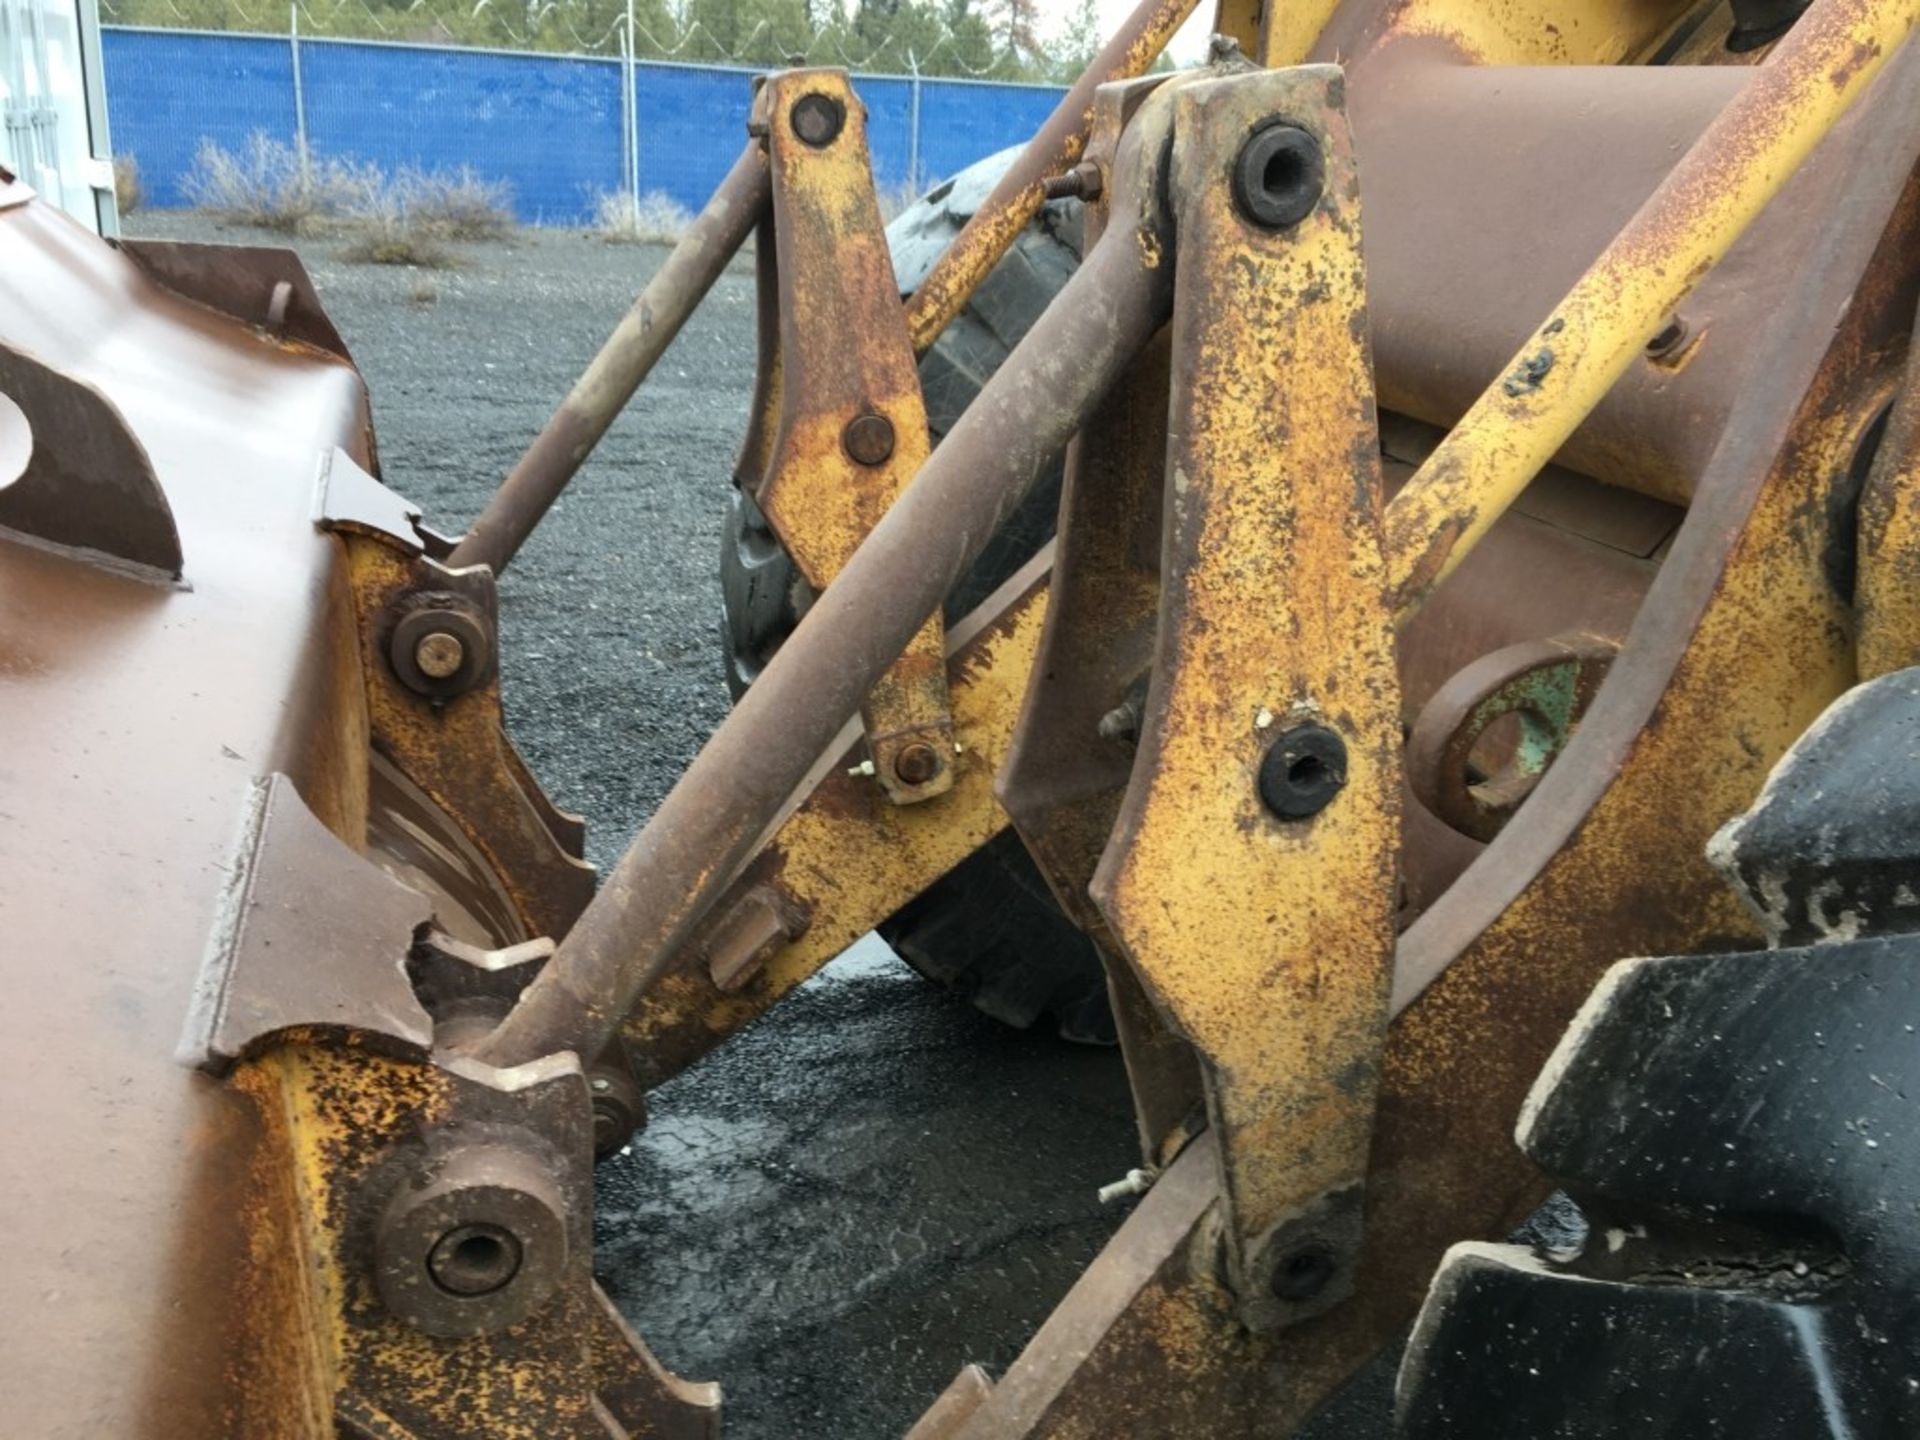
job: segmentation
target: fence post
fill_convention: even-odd
[[[640,217],[638,104],[636,91],[637,69],[636,64],[637,44],[632,0],[627,0],[627,7],[622,74],[623,100],[623,152],[626,163],[624,186],[629,195],[630,217],[637,232]]]
[[[303,179],[310,173],[310,164],[298,27],[298,0],[290,0],[290,29],[289,29],[296,146]]]
[[[908,148],[908,188],[917,195],[923,187],[920,170],[921,76],[916,57],[910,47],[908,54],[910,77],[910,102]]]

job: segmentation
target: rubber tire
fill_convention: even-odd
[[[1115,1037],[1098,952],[1058,909],[1024,847],[1009,830],[974,854],[877,928],[884,939],[924,976],[968,997],[977,1009],[1021,1029],[1050,1014],[1066,1039],[1110,1045]],[[934,443],[948,432],[1071,275],[1079,260],[1080,206],[1075,200],[1051,202],[1022,235],[921,362],[920,373]],[[737,700],[796,625],[814,596],[751,498],[730,487],[721,547],[722,641],[727,684]],[[889,225],[888,236],[900,291],[911,294],[1018,153],[1017,147],[983,160],[932,191]],[[944,612],[951,622],[977,606],[1054,535],[1062,472],[1057,463],[1034,487],[1008,524],[991,539],[974,566],[947,598]]]

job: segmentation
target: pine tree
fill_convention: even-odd
[[[1097,56],[1104,41],[1097,0],[1079,0],[1056,47],[1052,63],[1053,79],[1071,84]]]

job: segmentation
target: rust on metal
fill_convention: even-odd
[[[352,364],[352,356],[324,308],[305,265],[294,250],[280,247],[220,245],[142,238],[121,238],[115,244],[163,287],[253,327],[271,331],[280,339],[303,344]]]
[[[1920,352],[1910,340],[1901,377],[1882,429],[1860,499],[1857,544],[1858,668],[1863,681],[1920,663]]]
[[[254,1221],[262,1235],[282,1234],[292,1242],[256,1262],[279,1310],[259,1340],[303,1361],[302,1411],[264,1412],[246,1433],[429,1435],[454,1440],[602,1440],[611,1433],[655,1434],[708,1440],[718,1434],[718,1387],[688,1384],[664,1372],[608,1307],[591,1276],[591,1156],[586,1081],[573,1057],[558,1057],[508,1077],[465,1062],[401,1061],[382,1055],[375,1046],[286,1043],[238,1070],[229,1086],[259,1108],[270,1138],[260,1158],[273,1217]]]
[[[1164,333],[1148,345],[1101,402],[1068,451],[1046,624],[1025,690],[1026,699],[995,789],[1063,912],[1095,942],[1104,958],[1118,1036],[1129,1073],[1145,1159],[1160,1162],[1202,1106],[1200,1073],[1189,1046],[1169,1030],[1120,956],[1088,888],[1114,825],[1132,767],[1158,615],[1161,505],[1165,484],[1170,350]],[[1101,86],[1085,164],[1107,169],[1131,116],[1163,77]],[[1097,245],[1108,224],[1105,196],[1084,212],[1086,242]]]
[[[171,503],[189,584],[157,584],[0,532],[0,709],[13,762],[0,829],[0,905],[18,1002],[0,1020],[5,1092],[34,1102],[9,1105],[0,1132],[11,1175],[0,1210],[14,1247],[6,1281],[25,1320],[7,1340],[6,1429],[24,1435],[161,1433],[184,1436],[294,1431],[309,1416],[304,1315],[252,1264],[261,1253],[305,1259],[303,1232],[261,1219],[270,1184],[259,1158],[272,1117],[175,1058],[220,908],[244,797],[257,776],[284,772],[315,816],[348,845],[364,844],[368,746],[338,541],[312,526],[316,468],[335,444],[366,465],[363,386],[336,357],[275,344],[235,320],[163,289],[129,259],[47,204],[24,196],[0,207],[0,340],[102,395],[146,455]]]
[[[0,528],[49,544],[91,554],[168,579],[177,579],[184,569],[181,542],[173,513],[146,449],[107,395],[80,377],[63,372],[10,345],[0,344],[0,395],[7,396],[15,451],[23,453],[16,474],[0,491]]]
[[[1168,311],[1172,289],[1164,221],[1156,202],[1168,115],[1150,99],[1130,130],[1115,164],[1116,219],[1036,328],[1005,363],[714,734],[615,868],[544,973],[479,1053],[492,1061],[513,1063],[564,1049],[598,1054],[642,994],[666,972],[678,950],[886,667],[901,652]],[[1057,363],[1062,351],[1079,357],[1072,367]]]
[[[1049,1325],[1075,1315],[1085,1327],[1069,1344],[1032,1342],[975,1421],[980,1439],[1168,1430],[1202,1404],[1208,1434],[1289,1434],[1413,1314],[1440,1254],[1463,1233],[1505,1234],[1541,1200],[1546,1184],[1509,1143],[1513,1116],[1566,1021],[1618,954],[1683,951],[1751,935],[1752,920],[1717,881],[1702,853],[1709,835],[1750,802],[1784,748],[1853,680],[1847,611],[1822,562],[1830,518],[1808,500],[1842,471],[1885,393],[1881,359],[1911,320],[1919,285],[1920,187],[1913,184],[1916,64],[1907,56],[1878,104],[1829,142],[1812,196],[1830,205],[1847,193],[1846,223],[1803,232],[1794,285],[1772,310],[1767,377],[1740,401],[1729,435],[1646,602],[1646,614],[1566,751],[1480,860],[1406,932],[1400,943],[1366,1202],[1366,1235],[1354,1298],[1313,1324],[1275,1333],[1231,1375],[1270,1382],[1251,1404],[1223,1403],[1212,1366],[1238,1338],[1225,1306],[1195,1300],[1185,1324],[1160,1329],[1119,1367],[1102,1363],[1103,1344],[1124,1345],[1157,1306],[1085,1308],[1154,1265],[1179,1265],[1206,1236],[1203,1210],[1177,1235],[1124,1226]],[[1146,1389],[1112,1387],[1148,1363],[1162,1379]]]
[[[773,953],[805,931],[807,917],[796,914],[771,887],[757,886],[750,889],[723,912],[722,921],[705,940],[709,974],[715,988],[725,993],[740,990],[761,970]]]
[[[1504,374],[1482,394],[1387,514],[1396,609],[1414,611],[1595,406],[1705,274],[1713,267],[1907,37],[1920,14],[1915,0],[1818,0],[1591,267],[1515,355]]]
[[[497,576],[506,567],[668,346],[758,222],[768,200],[766,153],[757,141],[750,141],[722,182],[456,548],[449,563],[456,567],[489,565]]]
[[[1147,993],[1201,1058],[1221,1179],[1223,1240],[1241,1319],[1259,1329],[1316,1315],[1349,1292],[1359,1241],[1359,1208],[1393,948],[1399,821],[1399,699],[1379,525],[1383,497],[1370,380],[1358,186],[1337,69],[1312,66],[1202,82],[1178,91],[1172,177],[1179,236],[1165,499],[1166,532],[1154,674],[1127,793],[1091,892]]]
[[[220,916],[181,1045],[181,1059],[219,1072],[293,1028],[307,1036],[375,1030],[414,1058],[427,1054],[433,1042],[432,1021],[414,997],[404,972],[408,950],[432,916],[423,896],[368,864],[314,817],[287,776],[275,773],[248,787]],[[338,956],[332,965],[316,965],[318,956]]]
[[[1167,43],[1192,12],[1196,0],[1142,0],[1060,102],[926,276],[907,304],[908,331],[916,354],[923,354],[958,313],[1045,202],[1047,180],[1074,168],[1083,155],[1092,120],[1096,90],[1103,84],[1137,78],[1152,67]]]
[[[810,586],[824,591],[924,462],[931,445],[924,406],[874,189],[866,135],[866,113],[843,70],[807,68],[770,76],[756,97],[755,129],[765,133],[772,180],[772,220],[777,256],[780,373],[777,424],[766,469],[755,487],[755,499]],[[880,786],[896,804],[918,803],[946,793],[953,785],[953,732],[947,692],[943,622],[937,607],[873,687],[862,710],[873,764]],[[815,139],[801,132],[802,121],[813,124]]]
[[[659,1085],[764,1012],[788,992],[1001,831],[1007,820],[993,794],[993,778],[1005,754],[1047,608],[1045,552],[949,632],[948,672],[957,744],[953,788],[936,807],[896,806],[871,781],[853,772],[861,740],[851,724],[826,748],[793,809],[626,1019],[624,1031],[646,1084]],[[771,946],[729,987],[726,967],[716,967],[727,936],[742,926],[766,933],[768,907],[792,922],[792,939]]]
[[[1412,793],[1440,819],[1476,841],[1492,841],[1570,741],[1619,650],[1615,641],[1585,634],[1519,643],[1490,653],[1456,673],[1424,704],[1408,738],[1406,764]],[[1507,719],[1516,722],[1509,736],[1489,733]]]
[[[453,820],[504,885],[517,913],[520,935],[563,935],[593,896],[595,870],[577,856],[577,820],[560,815],[529,780],[504,731],[495,653],[496,599],[492,575],[485,568],[451,569],[382,539],[351,533],[345,539],[372,744],[393,766]],[[420,647],[434,635],[457,635],[461,658],[447,677],[433,676],[418,664]]]

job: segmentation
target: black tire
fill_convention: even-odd
[[[1536,1083],[1517,1130],[1521,1149],[1574,1196],[1589,1221],[1583,1242],[1562,1248],[1461,1244],[1441,1265],[1408,1347],[1398,1383],[1398,1433],[1406,1440],[1861,1440],[1920,1435],[1920,1131],[1912,1124],[1912,1096],[1920,1090],[1920,913],[1909,888],[1920,858],[1920,781],[1908,760],[1920,740],[1920,670],[1872,680],[1836,703],[1781,762],[1753,809],[1720,832],[1707,853],[1750,902],[1780,949],[1621,962],[1591,997]]]
[[[1021,1029],[1050,1014],[1069,1039],[1112,1044],[1113,1028],[1097,951],[1057,908],[1022,844],[1008,832],[964,862],[877,928],[890,945],[927,977],[968,996],[981,1011]],[[947,433],[1073,272],[1079,260],[1080,205],[1058,200],[1044,208],[921,362],[920,372],[934,443]],[[752,499],[733,488],[728,495],[720,562],[723,656],[729,689],[737,700],[797,624],[813,596]],[[913,291],[1018,153],[1016,148],[985,159],[930,192],[888,226],[888,237],[902,294]],[[944,612],[951,622],[972,610],[1054,535],[1062,474],[1056,463],[947,598]]]

